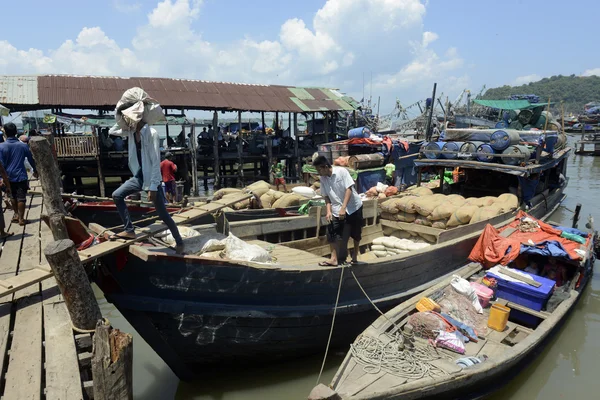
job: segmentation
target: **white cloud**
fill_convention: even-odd
[[[582,76],[600,76],[600,68],[595,68],[591,69],[585,70]]]
[[[124,0],[113,0],[113,7],[118,11],[122,13],[132,13],[140,10],[142,5],[138,2],[133,3],[129,3]]]
[[[390,103],[405,90],[413,98],[415,90],[430,89],[434,79],[462,87],[468,76],[455,76],[464,63],[456,48],[447,48],[441,56],[431,46],[439,38],[436,33],[424,30],[423,21],[428,3],[418,0],[327,0],[321,9],[316,11],[311,22],[292,17],[282,24],[276,37],[256,39],[252,35],[254,30],[240,31],[239,39],[226,43],[207,42],[195,28],[203,4],[202,0],[163,0],[147,13],[147,20],[137,27],[136,33],[128,45],[119,45],[99,27],[84,27],[75,39],[68,39],[57,48],[46,52],[36,49],[18,49],[5,41],[0,41],[0,73],[63,73],[104,75],[155,76],[257,83],[265,83],[337,87],[359,98],[362,94],[362,76],[373,73],[373,95],[381,95],[383,104]],[[140,11],[139,3],[126,0],[114,0],[113,7],[122,12]]]
[[[516,78],[513,83],[514,86],[518,86],[523,85],[540,80],[542,77],[536,74],[529,74],[531,75],[521,76]]]

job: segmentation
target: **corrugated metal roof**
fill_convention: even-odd
[[[260,85],[159,78],[136,78],[76,76],[68,75],[42,75],[28,77],[0,76],[0,101],[15,111],[31,110],[37,108],[64,108],[112,110],[125,90],[136,86],[142,88],[166,109],[186,109],[281,112],[332,111],[354,110],[355,106],[351,105],[338,92],[327,89],[313,88],[308,89],[275,85]]]
[[[24,104],[29,105],[38,104],[38,82],[36,76],[0,76],[0,103],[7,104]]]

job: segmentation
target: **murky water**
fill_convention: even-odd
[[[208,373],[204,378],[195,382],[180,382],[165,364],[151,349],[111,304],[97,291],[103,314],[108,317],[114,326],[134,335],[134,394],[136,399],[155,400],[173,399],[216,400],[284,400],[305,399],[316,382],[323,357],[318,356],[277,365],[227,374]],[[599,367],[600,349],[600,276],[596,274],[575,309],[559,332],[538,357],[505,387],[489,397],[495,400],[522,399],[590,399],[599,397],[600,389]],[[568,196],[563,206],[552,216],[552,220],[566,225],[570,223],[576,204],[580,202],[583,206],[580,228],[584,227],[588,214],[592,215],[596,222],[596,226],[600,226],[600,212],[598,208],[600,201],[600,158],[572,156],[568,166],[569,185],[567,191]],[[321,380],[329,383],[344,355],[338,353],[330,356]]]

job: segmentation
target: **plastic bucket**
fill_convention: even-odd
[[[495,150],[500,151],[507,149],[510,145],[514,145],[519,143],[520,137],[518,133],[501,130],[497,130],[491,134],[490,139],[489,145]]]
[[[447,142],[442,146],[442,151],[449,151],[458,152],[463,143],[461,142]],[[443,158],[450,159],[456,159],[458,156],[458,154],[442,154]]]
[[[477,152],[480,153],[494,154],[497,152],[488,144],[482,144],[477,148]],[[495,158],[495,157],[488,156],[484,155],[479,155],[478,154],[477,159],[482,162],[493,162]]]
[[[428,142],[423,146],[422,151],[427,159],[437,159],[442,157],[442,153],[432,153],[427,151],[442,151],[444,144],[445,146],[445,142]]]
[[[501,332],[505,330],[508,320],[511,309],[507,307],[499,304],[493,304],[490,310],[490,314],[488,320],[488,327],[494,330]]]
[[[509,155],[514,155],[517,157],[502,157],[502,163],[515,166],[527,161],[531,157],[531,152],[528,147],[520,145],[512,145],[502,152],[502,154]]]
[[[348,137],[349,139],[358,138],[369,138],[371,133],[370,129],[366,127],[357,127],[359,128],[354,128],[348,131]]]

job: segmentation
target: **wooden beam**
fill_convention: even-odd
[[[217,111],[214,111],[213,116],[213,141],[214,171],[214,189],[220,188],[220,165],[219,154],[218,129],[218,115]]]
[[[92,362],[92,373],[94,384],[94,400],[133,400],[133,351],[132,336],[104,324],[103,321],[98,321],[95,332],[94,339]]]
[[[198,182],[197,159],[197,153],[196,130],[196,118],[193,119],[193,124],[191,128],[190,140],[191,148],[192,173],[192,196],[198,196],[199,192],[198,191]]]
[[[239,123],[238,130],[237,142],[238,164],[238,170],[239,182],[242,187],[244,186],[244,171],[243,152],[243,148],[242,125],[242,112],[238,110],[238,125]]]

